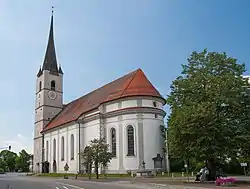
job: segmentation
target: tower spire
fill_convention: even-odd
[[[56,55],[54,39],[53,22],[54,8],[52,5],[52,11],[50,27],[48,42],[45,55],[43,64],[42,68],[42,72],[43,70],[47,70],[53,73],[57,74],[59,73],[59,69],[58,68]]]

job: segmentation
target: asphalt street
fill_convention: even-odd
[[[132,183],[127,180],[121,181],[116,180],[118,179],[110,179],[107,181],[103,181],[95,182],[96,181],[83,180],[65,179],[59,178],[37,177],[29,176],[25,176],[25,174],[13,173],[9,173],[0,175],[0,189],[154,189],[159,188],[159,186],[148,185],[147,183]],[[160,187],[161,188],[194,188],[198,189],[198,187],[192,187],[176,186],[176,187],[168,185],[168,187]],[[250,180],[250,177],[239,176],[234,178],[238,180]],[[160,179],[169,180],[173,180],[167,176],[166,178],[157,178]],[[156,178],[149,181],[153,183],[158,179]]]
[[[0,175],[0,189],[101,189],[99,188],[106,189],[131,189],[144,188],[152,189],[156,187],[150,187],[143,185],[137,185],[119,182],[116,181],[112,182],[99,182],[83,181],[67,179],[49,178],[38,177],[26,176],[19,174],[7,174],[3,175]]]

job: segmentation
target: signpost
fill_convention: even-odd
[[[66,173],[67,174],[63,177],[66,179],[68,179],[67,172],[69,168],[68,164],[66,163],[64,167],[64,169]]]
[[[244,174],[246,177],[246,171],[247,163],[239,163],[241,164],[241,168],[242,166],[244,170]]]
[[[189,175],[188,166],[187,162],[185,162],[184,167],[185,167],[188,178],[188,183],[189,181]]]

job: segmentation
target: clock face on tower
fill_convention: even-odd
[[[56,98],[56,92],[52,91],[50,91],[48,92],[48,96],[51,100],[55,100]]]

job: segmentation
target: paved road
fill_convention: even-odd
[[[76,180],[57,178],[38,177],[26,176],[25,174],[13,173],[9,174],[1,175],[0,173],[0,189],[155,189],[160,187],[157,186],[149,185],[145,183],[136,183],[132,184],[128,181],[124,180],[117,181],[117,179],[110,179],[104,183],[103,181],[97,182],[86,180]],[[168,185],[167,187],[161,187],[159,188],[166,188],[170,189],[179,188],[194,188],[198,189],[198,188],[190,186],[189,187],[185,186],[173,186]],[[239,176],[235,178],[238,180],[250,180],[250,177]],[[171,178],[157,178],[165,180],[171,180]],[[152,183],[157,180],[156,178],[149,181]]]
[[[139,185],[132,184],[119,182],[118,181],[110,182],[96,182],[88,181],[70,180],[54,178],[45,178],[26,176],[19,174],[7,174],[5,175],[0,175],[0,189],[101,189],[131,189],[144,188],[153,189],[156,187],[150,187],[143,185],[139,184]]]

